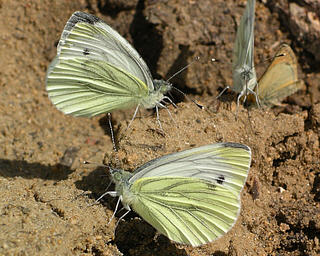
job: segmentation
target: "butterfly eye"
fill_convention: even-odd
[[[120,181],[122,176],[119,172],[115,172],[117,173],[114,173],[113,177],[115,181]]]

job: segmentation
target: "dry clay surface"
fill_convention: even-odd
[[[214,99],[221,89],[232,84],[231,67],[232,50],[236,29],[245,6],[245,1],[180,0],[158,1],[116,1],[80,0],[74,1],[50,0],[12,1],[0,0],[0,54],[0,224],[0,255],[164,255],[216,256],[237,255],[320,255],[320,219],[320,77],[318,49],[320,25],[317,1],[297,1],[300,5],[286,1],[257,1],[255,35],[255,60],[258,77],[263,73],[278,46],[283,42],[290,44],[296,53],[299,64],[299,75],[305,84],[302,90],[286,99],[282,106],[271,109],[239,107],[236,120],[236,95],[229,91],[218,100]],[[106,196],[97,204],[93,203],[107,188],[110,181],[107,168],[82,164],[83,160],[108,164],[131,171],[148,161],[166,154],[216,142],[240,142],[252,148],[252,166],[242,194],[242,209],[238,221],[230,232],[217,241],[195,248],[174,243],[158,233],[135,213],[131,213],[114,229],[121,212],[109,223],[117,200]],[[173,95],[179,108],[169,107],[174,122],[165,110],[159,111],[164,131],[160,130],[152,111],[143,111],[126,131],[134,110],[117,112],[112,116],[119,152],[113,153],[106,117],[102,115],[91,119],[66,116],[52,105],[45,90],[45,74],[48,65],[56,53],[56,46],[61,32],[70,15],[77,10],[89,12],[100,17],[126,37],[142,55],[156,78],[167,78],[198,56],[200,60],[172,80],[173,84],[206,107],[203,111],[178,94]],[[210,58],[217,58],[219,62],[211,63]]]

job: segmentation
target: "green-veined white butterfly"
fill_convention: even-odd
[[[115,213],[121,200],[126,211],[122,218],[132,209],[157,230],[175,242],[197,246],[210,242],[222,236],[231,229],[238,217],[241,205],[240,195],[247,177],[251,161],[251,152],[249,147],[236,143],[217,143],[187,150],[167,155],[151,161],[139,168],[133,173],[118,169],[110,169],[112,179],[115,184],[115,191],[110,191],[101,196],[98,200],[106,194],[119,197]]]
[[[300,89],[302,89],[303,83],[302,81],[298,79],[297,62],[296,56],[290,46],[286,44],[282,44],[276,53],[274,59],[268,68],[263,75],[259,80],[259,93],[258,95],[261,106],[271,107],[275,105],[280,105],[282,100],[287,97],[294,93]],[[255,97],[250,97],[250,101],[255,101]]]
[[[255,94],[258,103],[257,93],[252,90],[257,86],[257,81],[256,74],[254,66],[254,32],[255,4],[255,0],[248,0],[245,11],[241,19],[240,24],[237,30],[236,39],[234,46],[233,53],[232,67],[233,83],[233,87],[227,87],[220,93],[218,97],[227,89],[229,88],[239,94],[237,100],[237,106],[239,106],[240,97],[245,96],[244,102],[249,94]]]
[[[58,109],[67,114],[71,114],[75,116],[87,116],[89,117],[119,109],[123,109],[137,106],[134,118],[140,105],[145,108],[156,108],[158,118],[158,107],[166,107],[160,102],[164,99],[171,101],[167,96],[163,95],[172,88],[171,83],[160,80],[153,80],[150,72],[146,64],[136,50],[120,35],[103,21],[93,15],[81,12],[75,12],[68,21],[64,29],[57,47],[57,55],[48,68],[46,80],[46,86],[49,97],[53,103]]]

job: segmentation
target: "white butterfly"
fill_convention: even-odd
[[[132,209],[136,212],[146,221],[159,231],[170,239],[177,242],[197,246],[210,242],[220,237],[230,230],[239,216],[241,204],[240,195],[245,183],[251,163],[251,151],[249,147],[236,143],[217,143],[187,150],[167,155],[153,160],[143,165],[132,173],[119,169],[110,169],[112,180],[115,184],[115,191],[108,191],[97,200],[106,195],[119,196],[115,213],[121,201],[127,212],[119,218],[122,219]]]
[[[222,95],[226,89],[230,88],[237,93],[239,93],[237,100],[237,106],[239,106],[240,97],[245,96],[244,102],[249,94],[254,94],[257,100],[257,104],[259,104],[257,93],[253,90],[258,85],[256,75],[254,64],[254,36],[255,0],[248,0],[245,11],[241,19],[240,24],[237,31],[235,45],[234,43],[232,68],[233,72],[233,87],[227,87],[220,93],[218,97]]]
[[[170,91],[172,87],[170,83],[162,80],[153,80],[149,69],[144,61],[135,49],[120,35],[103,21],[93,15],[81,12],[75,12],[68,21],[61,36],[57,49],[57,55],[48,68],[46,80],[46,87],[49,97],[53,103],[58,109],[67,114],[71,114],[75,116],[93,116],[104,113],[111,112],[118,109],[124,109],[136,106],[135,113],[132,120],[133,120],[140,106],[147,108],[156,108],[159,123],[158,107],[166,107],[162,102],[166,98],[172,103],[171,99],[163,95],[167,92]]]

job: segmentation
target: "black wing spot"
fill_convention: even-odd
[[[90,54],[90,52],[88,48],[85,48],[83,51],[83,55],[85,55],[85,56]]]
[[[216,180],[218,184],[222,185],[223,184],[225,180],[225,176],[221,175],[220,175]]]

